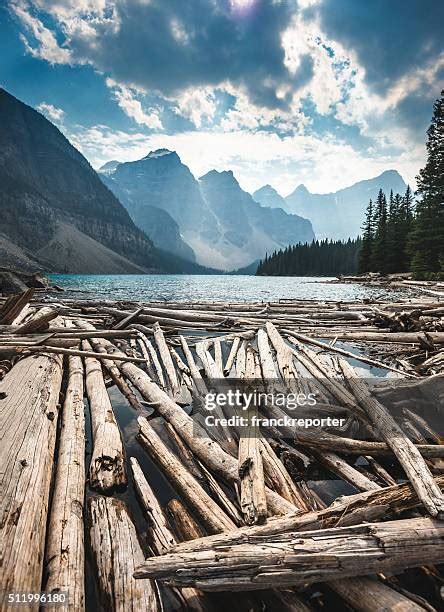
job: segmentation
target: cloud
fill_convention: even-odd
[[[392,159],[386,155],[376,156],[373,152],[357,151],[347,143],[333,138],[322,139],[314,135],[297,135],[280,137],[273,132],[240,130],[221,133],[203,130],[176,134],[153,134],[149,136],[143,133],[128,134],[99,125],[89,129],[79,129],[66,135],[97,168],[112,159],[123,161],[133,161],[146,156],[149,151],[164,147],[177,151],[183,162],[188,165],[195,176],[199,177],[214,168],[220,171],[231,169],[244,189],[251,192],[267,183],[271,183],[285,196],[300,183],[304,183],[313,192],[329,192],[376,175],[391,167]],[[399,156],[396,166],[406,180],[412,182],[417,169],[424,160],[424,152],[422,146]]]
[[[25,29],[26,35],[22,33],[21,38],[28,52],[33,56],[40,59],[44,59],[52,64],[64,63],[68,64],[71,60],[71,53],[69,49],[60,46],[54,33],[36,16],[32,14],[30,5],[26,2],[20,2],[20,0],[11,2],[11,9],[20,20]]]
[[[55,107],[51,104],[43,102],[37,105],[36,109],[46,116],[49,120],[56,124],[60,124],[63,123],[65,112],[60,108]]]
[[[444,21],[444,3],[434,0],[376,0],[368,1],[346,0],[324,0],[317,9],[323,31],[331,38],[337,41],[355,54],[358,62],[365,70],[365,79],[377,92],[382,93],[390,89],[394,82],[413,70],[420,68],[429,63],[443,51],[442,25]]]
[[[142,125],[154,130],[162,130],[163,126],[157,110],[152,108],[147,111],[144,110],[141,103],[136,97],[137,93],[134,89],[117,84],[116,82],[109,78],[105,80],[107,85],[113,92],[113,94],[119,106],[125,113],[129,117],[133,119],[137,124]]]
[[[312,76],[312,64],[309,55],[304,56],[296,73],[291,73],[285,64],[281,35],[291,17],[295,5],[292,0],[273,1],[269,0],[195,0],[191,3],[180,0],[151,0],[147,2],[124,0],[113,2],[86,0],[77,3],[72,0],[66,1],[34,0],[32,5],[23,0],[14,0],[21,4],[17,13],[24,23],[29,19],[33,8],[44,12],[56,23],[67,44],[66,53],[59,56],[59,62],[89,63],[122,85],[142,88],[147,92],[156,91],[167,97],[174,96],[192,87],[215,87],[227,81],[246,90],[252,101],[263,106],[284,108],[287,101],[275,95],[277,89],[287,86],[295,90],[305,84]],[[50,61],[57,61],[57,57],[50,45],[42,45],[37,52]]]

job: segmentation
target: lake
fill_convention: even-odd
[[[67,290],[65,296],[86,299],[132,300],[139,301],[163,300],[168,301],[226,301],[231,302],[276,301],[280,299],[296,299],[361,301],[367,298],[395,298],[396,294],[405,295],[402,291],[397,292],[379,287],[368,287],[357,284],[331,283],[334,278],[318,277],[268,277],[239,275],[94,275],[53,274],[49,275],[53,282]]]

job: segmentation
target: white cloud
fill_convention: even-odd
[[[164,147],[177,151],[183,162],[188,165],[195,176],[199,177],[213,168],[220,171],[231,169],[245,190],[252,191],[267,183],[271,183],[283,195],[290,193],[298,184],[303,183],[312,191],[320,193],[334,191],[394,167],[412,184],[418,168],[423,164],[425,155],[422,147],[399,156],[395,167],[390,157],[358,152],[346,143],[331,138],[321,139],[313,135],[297,135],[280,138],[277,134],[263,131],[252,132],[245,130],[227,132],[197,131],[171,135],[153,134],[149,136],[142,133],[131,134],[111,130],[104,125],[88,129],[81,129],[67,135],[96,168],[110,160],[131,161],[142,158],[151,150]]]
[[[157,109],[149,108],[147,112],[143,108],[141,103],[136,97],[136,90],[132,88],[117,84],[116,82],[109,78],[105,80],[107,85],[113,92],[113,94],[120,108],[124,111],[126,115],[134,120],[137,124],[142,125],[154,130],[162,130],[163,126]]]
[[[32,15],[26,2],[18,0],[11,3],[11,8],[23,24],[28,35],[22,34],[20,36],[28,52],[33,56],[40,59],[44,59],[52,64],[69,64],[71,60],[71,53],[69,49],[60,46],[53,32],[49,29],[36,17]],[[36,44],[32,44],[29,39],[29,34],[34,40]]]
[[[65,113],[63,109],[55,107],[51,104],[45,102],[41,102],[36,108],[55,124],[59,124],[63,122],[64,117]]]
[[[176,105],[175,111],[179,114],[188,119],[198,128],[202,126],[204,122],[212,120],[216,112],[217,107],[215,93],[213,89],[209,87],[201,87],[186,90],[179,95],[175,101]]]

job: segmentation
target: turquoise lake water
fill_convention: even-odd
[[[393,290],[387,291],[378,287],[365,287],[361,285],[340,283],[332,284],[328,282],[335,279],[315,277],[268,277],[217,275],[91,275],[53,274],[49,276],[54,283],[64,288],[67,293],[63,296],[90,299],[128,300],[145,301],[155,300],[176,301],[226,301],[230,302],[275,301],[281,299],[307,299],[332,301],[339,300],[353,300],[360,301],[366,298],[394,298],[396,294]]]

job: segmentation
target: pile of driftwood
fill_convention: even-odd
[[[439,608],[444,559],[444,444],[439,426],[444,400],[443,302],[440,295],[395,302],[340,303],[293,300],[265,304],[225,303],[120,303],[65,300],[39,303],[31,289],[0,302],[0,454],[2,494],[0,502],[0,580],[4,591],[67,593],[71,610],[85,610],[85,583],[94,582],[103,606],[112,610],[211,609],[286,610],[337,609],[352,610],[433,610]],[[302,428],[269,425],[227,426],[223,406],[214,408],[219,424],[210,428],[201,409],[205,396],[224,379],[244,380],[249,385],[300,393],[311,391],[316,398],[316,415],[342,417],[344,427]],[[126,441],[108,389],[115,386],[132,408],[138,431],[138,453]],[[405,320],[405,312],[420,324],[412,329],[381,327],[381,320]],[[286,407],[271,404],[265,416],[278,420],[288,414]],[[94,577],[84,570],[88,557],[93,559]],[[348,494],[339,496],[328,485],[334,482]],[[147,469],[139,451],[148,455],[154,467]],[[310,409],[298,406],[298,417],[310,416]],[[173,492],[165,502],[165,478]],[[371,371],[389,375],[377,380]]]

